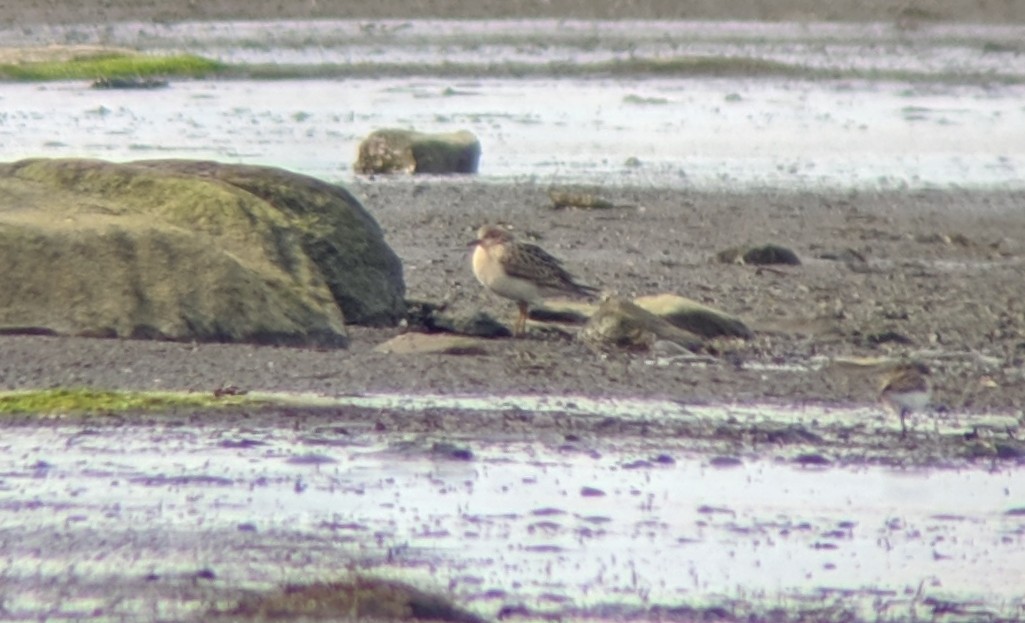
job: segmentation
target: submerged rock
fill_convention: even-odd
[[[481,144],[474,134],[465,130],[449,133],[430,134],[400,129],[381,129],[373,132],[361,142],[354,168],[356,172],[364,175],[394,173],[461,174],[476,173],[481,153]]]
[[[35,159],[0,165],[0,191],[8,198],[0,207],[0,328],[8,332],[24,331],[76,335],[207,341],[343,345],[346,341],[345,323],[395,324],[404,313],[401,261],[385,243],[377,223],[344,188],[278,169],[197,161],[144,161],[122,164],[84,159]]]

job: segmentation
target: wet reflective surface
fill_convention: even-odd
[[[30,425],[6,427],[0,446],[0,520],[8,614],[20,619],[93,612],[95,617],[171,611],[183,616],[202,611],[217,592],[332,577],[354,568],[369,568],[445,589],[472,608],[491,617],[502,605],[525,604],[536,610],[562,612],[612,603],[645,606],[743,598],[757,602],[839,595],[862,614],[904,615],[932,599],[977,600],[988,612],[1019,613],[1025,549],[1025,472],[997,465],[934,470],[780,462],[769,454],[747,458],[693,454],[676,441],[603,438],[447,438],[360,430],[359,424],[327,419],[291,427],[286,412],[277,422],[195,424],[172,418],[163,425]],[[550,410],[570,415],[601,414],[601,401],[548,401]],[[608,416],[638,411],[670,412],[668,404],[610,400]],[[471,420],[485,416],[467,401],[448,399],[448,417]],[[378,405],[407,403],[409,418],[423,412],[406,396],[377,396]],[[794,416],[751,405],[747,411],[785,420]],[[866,418],[865,412],[833,410],[834,419]],[[136,584],[149,587],[150,595],[134,593]],[[679,404],[675,417],[694,417]]]
[[[121,44],[152,52],[186,51],[234,63],[271,63],[283,66],[337,64],[357,73],[328,79],[251,81],[172,81],[171,88],[153,91],[92,90],[87,83],[7,84],[0,93],[0,160],[39,156],[85,156],[119,160],[168,157],[205,158],[280,166],[331,180],[349,180],[359,141],[376,128],[398,126],[433,132],[469,129],[482,141],[481,179],[602,182],[612,177],[622,185],[712,188],[1022,188],[1025,148],[1018,137],[1025,124],[1025,75],[1019,62],[1021,27],[937,26],[906,32],[889,25],[512,22],[319,22],[37,27],[6,32],[4,41]],[[657,63],[681,57],[720,60],[731,77],[648,74]],[[637,63],[641,76],[622,70],[613,77],[596,65],[611,60]],[[749,61],[783,63],[798,69],[762,75]],[[585,77],[551,78],[560,65],[584,72]],[[464,68],[449,77],[431,75],[431,68]],[[859,72],[909,71],[914,77]]]
[[[350,180],[358,144],[368,133],[382,126],[413,127],[428,131],[472,130],[482,141],[481,179],[600,182],[613,174],[619,184],[683,187],[883,188],[1020,187],[1025,155],[1017,130],[1025,126],[1025,87],[1004,87],[988,93],[971,87],[947,87],[937,90],[891,85],[744,79],[499,81],[381,80],[178,82],[166,90],[115,92],[91,89],[84,83],[6,85],[0,97],[5,109],[0,126],[0,158],[83,156],[118,160],[183,157],[279,166],[331,180]]]

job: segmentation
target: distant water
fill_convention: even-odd
[[[93,91],[84,83],[6,84],[0,92],[0,161],[35,156],[86,156],[120,160],[153,157],[196,157],[285,167],[333,181],[351,180],[356,146],[370,131],[383,127],[409,127],[424,131],[472,130],[484,145],[480,179],[707,188],[1025,188],[1025,62],[1025,27],[931,26],[906,32],[891,25],[514,21],[492,22],[347,22],[329,21],[90,25],[18,28],[0,32],[3,44],[98,43],[161,53],[183,50],[266,72],[268,64],[290,79],[178,81],[159,91]]]
[[[941,77],[973,76],[1025,80],[1025,63],[1019,62],[1025,50],[1025,26],[934,24],[905,30],[892,23],[848,24],[813,22],[805,23],[530,20],[477,21],[473,20],[366,21],[326,20],[322,21],[127,23],[19,27],[0,30],[0,41],[11,46],[45,43],[115,45],[151,51],[188,51],[231,63],[326,64],[409,66],[464,64],[480,67],[529,66],[568,63],[584,67],[613,60],[663,60],[688,56],[756,59],[789,64],[799,68],[851,71],[903,71]]]

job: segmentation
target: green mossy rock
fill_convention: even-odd
[[[400,261],[386,244],[376,222],[344,188],[278,169],[197,161],[141,161],[123,164],[83,159],[36,159],[0,165],[0,330],[180,340],[345,345],[345,323],[392,324],[402,318],[404,289]]]
[[[362,141],[359,147],[357,161],[354,166],[356,172],[364,175],[394,173],[433,174],[463,174],[476,173],[481,153],[481,144],[474,134],[465,130],[449,133],[430,134],[400,129],[381,129],[373,132]]]

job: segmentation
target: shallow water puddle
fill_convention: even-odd
[[[130,587],[207,574],[211,585],[254,587],[338,576],[357,564],[445,590],[484,614],[493,615],[503,604],[520,603],[548,610],[604,604],[705,603],[720,596],[761,600],[771,606],[794,596],[842,593],[865,612],[902,612],[927,598],[978,599],[990,610],[1009,613],[1020,606],[1020,588],[1025,582],[1025,471],[1018,469],[903,470],[875,467],[812,469],[764,460],[722,463],[680,452],[670,440],[643,448],[610,440],[598,450],[584,444],[473,440],[460,443],[474,455],[471,460],[452,460],[452,453],[432,453],[430,441],[376,433],[356,435],[271,426],[108,426],[7,427],[0,443],[0,533],[4,583],[17,588],[4,599],[7,611],[22,619],[55,612],[189,611],[203,606],[200,600],[153,604]]]

